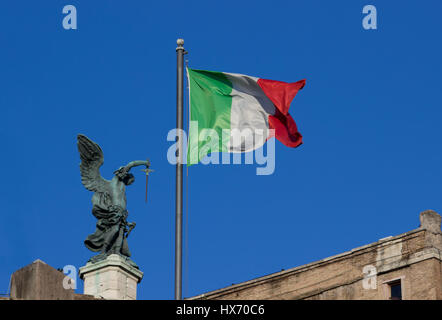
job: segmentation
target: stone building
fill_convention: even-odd
[[[411,299],[442,300],[442,243],[441,216],[433,211],[429,210],[420,213],[420,228],[395,236],[385,238],[373,243],[318,261],[189,298],[189,300],[227,299],[234,300],[300,299],[313,300],[366,300]],[[77,294],[71,289],[64,289],[62,283],[67,280],[64,274],[39,260],[17,271],[12,275],[10,296],[0,299],[55,299],[62,300],[107,299],[136,299],[136,287],[142,276],[142,272],[132,269],[114,257],[101,265],[87,265],[80,269],[80,277],[85,280],[85,294]]]
[[[6,300],[95,300],[94,296],[75,293],[73,289],[64,289],[68,286],[62,286],[66,278],[63,272],[52,267],[38,259],[32,263],[14,272],[11,277],[10,290],[9,296],[0,298]]]
[[[88,263],[79,270],[79,276],[84,282],[84,294],[75,293],[70,282],[74,280],[64,274],[62,270],[55,269],[39,259],[13,273],[11,277],[10,290],[10,295],[2,299],[21,300],[94,300],[98,299],[121,300],[136,300],[137,285],[141,280],[144,273],[125,262],[119,255],[111,254],[104,260],[94,263]]]
[[[434,211],[428,210],[420,214],[420,228],[395,236],[388,237],[367,245],[315,262],[272,274],[203,294],[190,298],[192,300],[217,299],[251,299],[264,300],[271,299],[344,300],[377,300],[400,299],[407,300],[411,299],[442,300],[442,245],[441,216]]]

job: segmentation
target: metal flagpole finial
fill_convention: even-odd
[[[179,38],[178,40],[177,38],[177,42],[178,48],[177,46],[176,50],[184,50],[184,46],[183,48],[184,43],[184,39]]]

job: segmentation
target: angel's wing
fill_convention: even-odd
[[[102,177],[99,170],[104,161],[103,153],[99,145],[95,143],[85,136],[80,134],[77,137],[77,144],[80,155],[81,161],[80,167],[81,179],[83,185],[89,190],[95,192],[108,192],[108,185],[110,182]]]

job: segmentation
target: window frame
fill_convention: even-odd
[[[405,290],[404,282],[405,276],[400,276],[398,277],[392,278],[382,283],[384,288],[383,287],[384,294],[384,298],[387,300],[397,300],[391,298],[391,286],[399,282],[401,287],[401,300],[405,300],[406,297]]]

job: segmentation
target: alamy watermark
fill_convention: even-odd
[[[62,25],[65,30],[73,29],[76,30],[77,28],[77,10],[75,6],[73,5],[67,5],[63,7],[62,13],[67,15],[63,17],[62,24]]]
[[[67,265],[63,267],[63,272],[66,276],[64,277],[63,282],[62,284],[64,289],[68,290],[69,289],[73,289],[73,290],[77,289],[77,270],[75,266],[71,265]]]
[[[377,10],[375,6],[373,5],[367,5],[363,7],[362,13],[367,15],[363,17],[362,24],[362,25],[365,30],[371,30],[369,29],[376,30],[377,28]]]
[[[377,270],[375,266],[371,265],[368,265],[364,266],[363,271],[364,276],[362,281],[362,285],[364,289],[369,290],[378,288],[377,287]]]
[[[255,163],[260,166],[256,168],[256,175],[270,175],[274,173],[275,167],[275,139],[270,139],[274,134],[274,129],[253,129],[249,128],[239,129],[222,129],[220,134],[216,129],[204,129],[198,130],[198,121],[191,121],[189,129],[190,140],[184,130],[177,129],[173,129],[168,132],[167,141],[176,141],[169,148],[167,152],[167,158],[169,163],[173,165],[178,163],[185,164],[195,164],[199,162],[205,165],[212,164],[216,165],[221,164],[225,165],[234,164],[251,164]],[[179,148],[181,138],[183,149],[181,154]],[[190,150],[189,156],[187,151]]]

